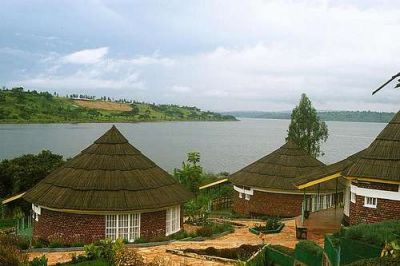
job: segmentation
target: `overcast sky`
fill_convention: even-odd
[[[395,82],[376,95],[371,97],[371,92],[393,75],[400,71],[400,1],[241,1],[216,1],[30,1],[0,0],[0,85],[13,86],[23,86],[28,89],[56,91],[61,94],[82,93],[99,96],[122,97],[150,102],[195,105],[203,109],[219,111],[240,110],[290,110],[296,105],[302,92],[306,92],[318,110],[358,110],[399,111],[400,92],[393,89]]]

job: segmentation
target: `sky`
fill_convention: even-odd
[[[400,1],[353,1],[239,1],[234,0],[186,1],[102,1],[98,0],[32,1],[1,0],[0,5],[0,84],[8,87],[22,86],[26,89],[55,92],[64,95],[73,93],[133,99],[141,101],[196,106],[206,110],[219,111],[249,110],[270,111],[291,110],[298,103],[301,93],[306,93],[318,110],[352,110],[399,111],[400,90],[394,90],[394,82],[374,96],[370,93],[400,70]]]

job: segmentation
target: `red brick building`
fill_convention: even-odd
[[[172,177],[130,144],[124,136],[114,126],[91,145],[60,168],[51,173],[23,196],[25,200],[32,203],[32,207],[34,219],[33,226],[33,239],[55,240],[67,243],[89,243],[100,239],[109,238],[113,239],[122,238],[131,242],[140,237],[149,239],[172,234],[179,231],[182,225],[181,205],[192,197],[191,193],[185,189]]]
[[[344,219],[346,224],[373,223],[393,219],[400,219],[400,112],[398,112],[368,148],[340,162],[314,170],[308,177],[299,180],[296,184],[299,189],[303,189],[337,179],[343,179],[346,187],[344,194]]]
[[[236,213],[255,215],[264,215],[284,217],[293,217],[301,214],[303,201],[305,198],[305,203],[304,208],[310,211],[327,208],[335,204],[335,192],[344,188],[340,183],[337,188],[335,182],[328,182],[304,191],[298,189],[294,184],[298,178],[324,165],[323,163],[308,154],[294,143],[290,141],[270,154],[231,175],[230,179],[234,186],[235,193],[233,201],[233,209]]]

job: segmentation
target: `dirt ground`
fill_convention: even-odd
[[[74,100],[74,102],[80,106],[88,108],[98,109],[112,111],[130,111],[133,109],[128,104],[122,103],[109,102],[99,101],[94,101],[78,100]]]
[[[295,225],[294,220],[285,221],[285,226],[281,232],[277,234],[265,235],[263,239],[256,235],[249,232],[248,228],[253,226],[256,222],[252,221],[242,221],[238,220],[234,222],[242,223],[246,225],[246,227],[236,228],[235,232],[215,239],[202,241],[176,241],[166,245],[150,247],[144,247],[136,248],[138,251],[144,258],[146,262],[150,262],[156,259],[161,259],[169,265],[191,265],[195,266],[206,265],[223,265],[222,263],[194,258],[189,258],[172,254],[165,251],[168,249],[202,248],[210,247],[221,248],[237,247],[243,244],[278,244],[293,248],[297,242],[295,235]],[[60,252],[38,253],[29,253],[30,260],[31,259],[45,254],[48,259],[49,265],[54,265],[58,262],[68,262],[71,258],[72,254],[80,254],[84,252]],[[321,242],[322,240],[317,241]]]

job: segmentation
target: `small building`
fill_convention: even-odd
[[[233,209],[236,213],[255,215],[263,215],[285,217],[293,217],[302,214],[302,209],[313,211],[328,208],[334,205],[338,200],[336,192],[345,189],[342,185],[335,182],[328,182],[307,190],[299,190],[294,184],[298,178],[324,165],[323,163],[311,156],[292,141],[289,141],[278,149],[266,156],[231,175],[230,179],[234,186],[235,194],[233,198]],[[303,201],[305,201],[305,205],[303,207]]]
[[[347,169],[343,173],[347,180],[350,193],[350,207],[348,220],[351,225],[361,223],[372,223],[390,219],[400,219],[400,113],[399,111],[383,130],[371,144],[361,155],[354,164]]]
[[[65,243],[89,243],[100,239],[109,238],[113,240],[121,238],[131,242],[140,237],[150,239],[175,233],[181,229],[183,216],[181,205],[193,196],[169,174],[158,166],[129,143],[127,139],[114,126],[91,145],[69,161],[65,165],[51,173],[23,195],[24,199],[32,204],[33,216],[33,238],[49,240],[55,237],[61,238]]]
[[[323,184],[330,181],[344,178],[346,187],[344,197],[344,220],[345,224],[372,223],[392,219],[400,219],[400,112],[398,112],[368,148],[339,162],[326,167],[322,167],[311,173],[308,177],[300,179],[296,182],[296,186],[300,189],[306,189],[317,184]]]

